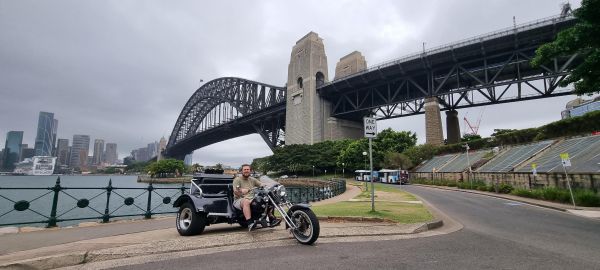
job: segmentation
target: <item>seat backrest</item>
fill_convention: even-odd
[[[202,175],[195,177],[192,181],[202,189],[203,193],[210,194],[232,194],[232,190],[231,186],[233,182],[233,176],[223,175]]]

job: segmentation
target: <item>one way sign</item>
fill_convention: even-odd
[[[365,117],[364,120],[364,137],[368,138],[372,138],[376,137],[377,133],[377,123],[375,118]]]

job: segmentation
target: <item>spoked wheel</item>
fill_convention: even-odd
[[[178,231],[180,235],[185,236],[189,236],[198,234],[202,233],[205,227],[206,223],[206,217],[203,213],[198,213],[192,203],[189,202],[182,205],[179,210],[177,215],[176,222],[176,226]]]
[[[293,212],[290,216],[297,227],[297,229],[292,229],[292,232],[297,241],[302,244],[309,245],[315,242],[319,236],[320,230],[319,222],[316,216],[312,210],[308,209],[298,209]]]

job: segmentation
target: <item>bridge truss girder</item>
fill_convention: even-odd
[[[169,139],[165,153],[168,156],[174,156],[178,157],[206,145],[225,140],[224,137],[233,138],[258,132],[271,148],[281,144],[281,139],[285,125],[281,123],[279,115],[270,115],[276,113],[281,113],[281,107],[285,108],[285,102],[286,88],[278,87],[239,78],[228,77],[216,79],[205,84],[192,95],[180,113]],[[228,136],[214,137],[215,131],[227,132],[238,135],[232,137]],[[197,140],[207,140],[205,143]]]
[[[484,51],[479,57],[466,61],[456,61],[451,66],[431,68],[425,55],[422,59],[424,66],[429,67],[419,73],[403,74],[395,78],[390,78],[381,73],[380,83],[337,93],[339,97],[329,98],[333,105],[331,116],[356,120],[368,115],[374,115],[379,119],[386,119],[409,116],[424,113],[424,99],[428,97],[438,97],[443,110],[449,110],[559,96],[572,94],[570,90],[560,89],[558,85],[568,74],[571,68],[581,60],[575,55],[560,59],[555,59],[552,65],[533,68],[529,63],[535,53],[536,46],[493,55],[486,55]],[[402,71],[402,66],[398,63],[398,69]]]

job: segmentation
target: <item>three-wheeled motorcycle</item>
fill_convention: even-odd
[[[233,181],[234,176],[221,174],[198,174],[191,180],[189,193],[183,194],[173,203],[173,207],[179,207],[176,220],[176,226],[180,235],[187,236],[201,234],[206,226],[219,223],[238,224],[246,228],[248,224],[241,210],[236,209],[233,205],[234,196]],[[320,231],[319,222],[314,212],[310,209],[308,204],[293,204],[288,201],[285,187],[279,183],[268,187],[254,188],[254,195],[251,205],[252,219],[259,224],[258,228],[268,228],[273,223],[269,219],[270,213],[277,211],[296,240],[303,244],[310,245],[316,241]]]

